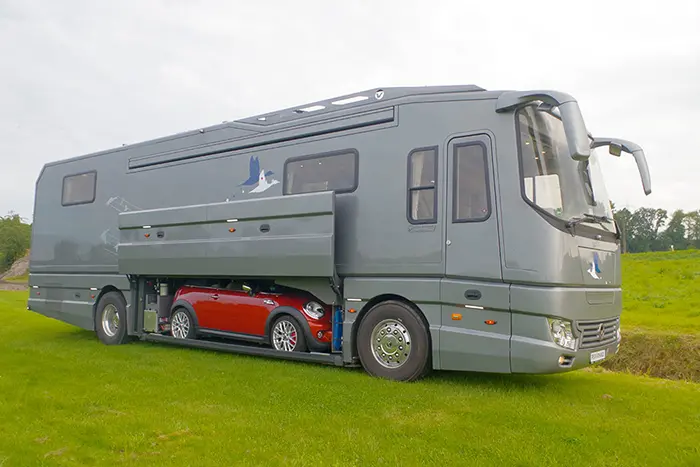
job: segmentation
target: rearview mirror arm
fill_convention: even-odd
[[[498,98],[496,104],[496,112],[505,112],[534,101],[541,101],[553,106],[558,107],[564,127],[567,142],[572,159],[579,161],[587,160],[590,156],[591,150],[589,146],[588,133],[577,101],[569,94],[557,91],[537,90],[520,92],[512,91],[502,93]]]
[[[632,155],[635,159],[641,178],[644,191],[647,196],[651,193],[651,186],[650,175],[644,151],[640,146],[632,142],[615,138],[595,137],[590,145],[591,149],[603,146],[615,145],[619,147],[624,151]]]

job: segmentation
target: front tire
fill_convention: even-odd
[[[428,331],[417,310],[410,306],[398,301],[387,301],[374,306],[361,321],[357,336],[357,345],[359,357],[365,371],[372,376],[399,381],[415,381],[425,376],[431,370],[430,347]]]
[[[110,345],[118,345],[127,343],[129,339],[127,331],[126,302],[121,293],[112,291],[105,294],[99,299],[95,317],[95,323],[96,333],[99,339],[103,344]]]
[[[280,350],[290,352],[305,352],[307,349],[303,329],[297,320],[291,316],[287,315],[283,315],[275,320],[271,328],[270,339],[271,346],[276,350]]]

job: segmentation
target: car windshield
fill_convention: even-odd
[[[540,110],[534,104],[518,109],[517,116],[519,131],[519,148],[525,197],[534,205],[554,216],[566,221],[593,216],[602,220],[602,226],[609,231],[615,231],[610,203],[599,162],[597,151],[592,151],[591,157],[585,161],[575,161],[570,157],[563,123],[560,118],[545,110]]]

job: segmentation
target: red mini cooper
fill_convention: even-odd
[[[324,304],[310,293],[262,281],[232,281],[227,284],[215,284],[211,286],[184,286],[177,289],[172,307],[170,322],[172,337],[193,339],[199,336],[219,337],[268,344],[276,350],[306,352],[329,352],[332,338],[331,319],[332,307]]]

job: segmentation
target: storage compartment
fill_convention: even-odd
[[[130,211],[119,214],[120,242],[118,248],[118,264],[120,274],[159,276],[200,276],[204,277],[225,276],[264,277],[335,277],[334,243],[335,209],[335,193],[329,192],[304,194],[142,211]]]

